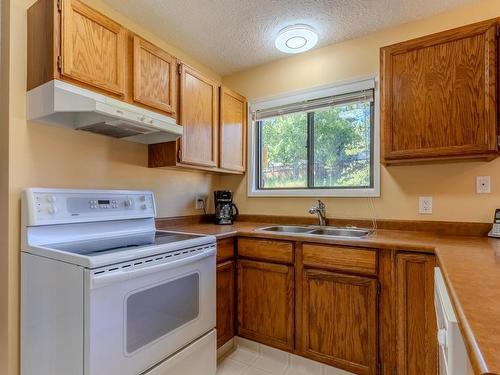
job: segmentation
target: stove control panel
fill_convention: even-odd
[[[31,225],[99,221],[154,217],[156,213],[153,193],[148,191],[96,190],[46,189],[27,189],[23,194],[23,207],[27,212]]]

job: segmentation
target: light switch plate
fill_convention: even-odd
[[[476,193],[481,194],[486,194],[491,193],[491,181],[490,176],[477,176],[476,179]]]
[[[423,197],[419,197],[419,213],[421,214],[428,215],[432,214],[432,208],[433,202],[432,197],[427,196],[427,197],[421,196]]]

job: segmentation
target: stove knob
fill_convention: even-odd
[[[56,206],[54,204],[50,204],[52,205],[49,205],[48,210],[49,214],[54,215],[56,214],[58,210]]]
[[[48,195],[46,199],[47,199],[47,201],[51,203],[55,203],[56,201],[56,196],[54,195]]]
[[[132,200],[128,199],[124,201],[124,205],[127,209],[128,208],[132,206]]]
[[[146,197],[145,196],[141,196],[140,199],[140,201],[145,202],[146,201]]]
[[[145,210],[146,208],[147,210],[147,205],[146,204],[142,204],[141,207],[141,209]]]

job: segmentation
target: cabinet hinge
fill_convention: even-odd
[[[57,66],[59,70],[62,70],[63,62],[62,57],[60,54],[57,58]]]
[[[377,367],[377,375],[381,375],[382,373],[382,366],[380,362],[378,362]]]
[[[181,75],[182,71],[182,67],[180,63],[178,66],[178,74]]]
[[[182,151],[180,147],[179,147],[177,151],[177,161],[180,162],[182,161]]]
[[[60,13],[62,10],[62,0],[57,0],[57,8]]]
[[[379,282],[377,282],[377,296],[380,296],[381,294],[381,290],[382,286],[381,288],[381,283]]]

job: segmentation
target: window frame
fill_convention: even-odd
[[[379,87],[377,74],[366,77],[308,89],[263,99],[254,100],[249,103],[248,120],[249,127],[248,146],[249,154],[247,159],[248,167],[248,185],[247,196],[252,197],[380,197],[380,130]],[[374,92],[373,109],[371,115],[373,116],[371,157],[372,171],[372,187],[346,187],[282,188],[275,188],[259,189],[261,158],[260,146],[261,146],[258,121],[253,120],[252,115],[254,111],[308,100],[360,91],[373,88]],[[308,146],[308,171],[313,160],[310,153],[315,151]],[[308,119],[308,137],[311,137],[312,126],[310,126],[310,119]],[[308,173],[308,178],[314,178],[313,174]],[[312,182],[308,180],[308,187]],[[312,112],[307,115],[311,116]]]

